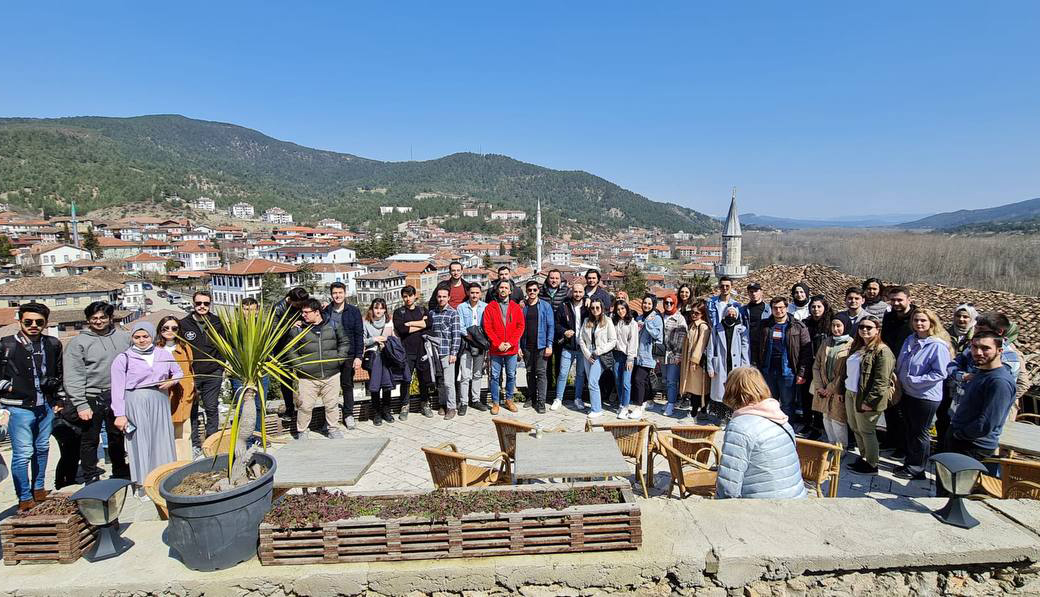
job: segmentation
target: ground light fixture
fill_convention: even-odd
[[[975,459],[963,454],[950,452],[933,455],[929,460],[935,463],[938,480],[943,489],[949,493],[949,501],[940,509],[931,513],[938,519],[944,523],[963,528],[971,528],[978,525],[979,521],[970,515],[966,509],[964,497],[970,494],[980,474],[989,471],[982,463]]]
[[[83,556],[90,562],[98,561],[118,556],[132,546],[133,542],[118,535],[118,517],[122,509],[132,481],[112,478],[88,484],[71,496],[81,514],[89,524],[99,527],[94,547]]]

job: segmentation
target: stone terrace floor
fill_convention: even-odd
[[[460,451],[477,455],[490,455],[500,450],[490,413],[471,410],[465,415],[446,422],[442,417],[425,418],[419,413],[412,413],[406,422],[397,421],[377,427],[367,420],[358,422],[356,429],[345,433],[347,437],[358,436],[389,437],[390,443],[356,486],[341,489],[359,491],[433,489],[426,459],[420,448],[448,442],[454,443]],[[837,495],[843,497],[864,497],[878,499],[895,495],[911,497],[934,495],[934,480],[911,482],[893,477],[891,471],[896,464],[884,454],[880,474],[875,476],[859,475],[849,470],[846,465],[856,461],[854,456],[844,457]],[[530,423],[540,423],[547,429],[563,428],[570,432],[583,432],[586,416],[573,409],[568,398],[559,410],[538,415],[534,409],[518,403],[519,413],[510,413],[503,408],[499,415]],[[127,523],[136,520],[157,520],[156,512],[148,500],[130,497],[120,519]],[[659,456],[655,462],[650,499],[668,499],[669,475],[666,461]],[[666,418],[657,409],[644,416],[659,427],[696,423],[688,411],[677,411],[675,416]],[[0,519],[13,513],[17,502],[11,481],[6,479],[0,486]],[[52,488],[54,467],[58,456],[58,448],[52,438],[48,470],[48,488]],[[616,421],[615,412],[607,411],[597,422]],[[633,476],[628,477],[636,494],[643,496]],[[10,446],[6,444],[1,451],[10,464]],[[524,375],[521,368],[517,377],[521,386]],[[276,458],[279,443],[270,449]],[[72,486],[63,490],[71,493],[80,486]],[[663,404],[659,395],[657,405]]]

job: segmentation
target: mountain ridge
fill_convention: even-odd
[[[405,216],[379,216],[379,204],[407,205],[413,207],[410,217],[458,213],[461,197],[503,208],[521,209],[533,213],[534,202],[541,199],[545,213],[590,225],[659,227],[667,231],[710,232],[720,228],[709,216],[684,206],[654,201],[588,172],[555,170],[496,154],[456,153],[427,161],[383,162],[351,154],[311,148],[277,139],[238,124],[193,119],[174,114],[137,116],[125,118],[84,116],[50,119],[0,118],[0,191],[8,202],[56,212],[63,211],[73,198],[83,210],[134,203],[143,200],[162,201],[171,194],[189,200],[208,195],[223,207],[244,199],[261,209],[277,205],[292,211],[299,221],[331,216],[353,226],[370,220],[392,225]],[[439,193],[417,200],[419,193]]]
[[[1040,217],[1040,197],[1022,201],[986,208],[970,210],[959,210],[937,214],[924,218],[901,224],[897,227],[909,229],[926,229],[944,230],[1000,222],[1029,221]]]

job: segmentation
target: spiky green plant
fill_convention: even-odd
[[[256,421],[255,398],[259,396],[261,413],[266,412],[266,398],[262,382],[265,376],[275,383],[291,389],[298,376],[295,367],[302,364],[321,361],[303,361],[298,357],[292,357],[292,351],[305,335],[307,326],[297,329],[288,309],[278,318],[270,309],[262,308],[253,313],[239,308],[218,310],[216,314],[223,327],[223,334],[219,333],[208,319],[204,320],[204,328],[215,348],[216,354],[208,355],[206,360],[218,363],[228,377],[239,379],[242,387],[232,398],[230,414],[222,432],[227,434],[229,426],[233,442],[229,445],[228,466],[228,481],[233,487],[247,478],[245,459],[236,458],[236,454],[245,454],[248,439],[252,436]],[[261,424],[261,444],[265,450],[267,445],[266,428]]]

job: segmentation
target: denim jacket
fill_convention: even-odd
[[[644,324],[639,333],[638,342],[638,348],[636,364],[643,367],[652,368],[656,367],[656,361],[653,354],[653,345],[654,343],[663,341],[663,321],[661,315],[655,311],[647,316],[642,316],[638,319]]]

